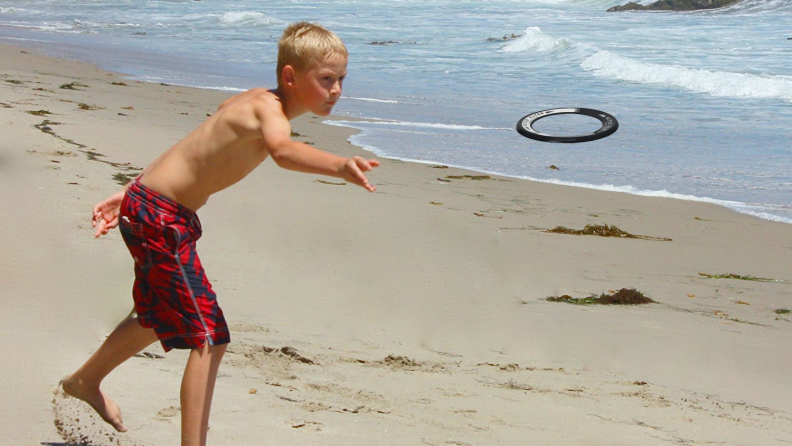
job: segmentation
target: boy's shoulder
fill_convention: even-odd
[[[238,94],[231,97],[222,103],[218,108],[217,112],[233,109],[236,111],[251,111],[255,109],[270,109],[277,112],[283,112],[282,103],[275,91],[262,88],[254,88]]]
[[[262,88],[254,88],[231,97],[222,103],[213,117],[222,122],[240,129],[259,132],[262,126],[276,124],[276,127],[289,126],[288,119],[285,114],[282,101],[275,91]]]

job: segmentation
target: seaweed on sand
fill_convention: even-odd
[[[127,184],[139,175],[139,172],[125,173],[118,172],[113,175],[113,181],[114,179],[118,185],[124,186]]]
[[[72,82],[70,83],[63,84],[58,88],[62,89],[75,90],[80,90],[78,87],[88,88],[90,86],[76,82]]]
[[[557,228],[546,230],[545,232],[551,233],[577,235],[592,235],[604,237],[612,237],[651,240],[662,241],[672,241],[672,239],[639,235],[635,235],[622,230],[616,226],[604,224],[604,225],[587,224],[582,230],[575,230],[560,226],[555,227]]]
[[[568,295],[549,297],[545,299],[550,302],[563,302],[578,305],[637,305],[654,303],[655,301],[633,288],[623,288],[611,294],[607,294],[603,293],[598,296],[594,295],[582,298],[574,298]]]
[[[453,179],[460,179],[481,180],[488,180],[492,179],[492,177],[488,175],[449,175],[444,178]]]
[[[784,280],[764,278],[756,277],[748,275],[726,274],[717,274],[713,275],[711,274],[699,273],[699,276],[705,277],[711,279],[733,279],[750,281],[767,282],[785,282]]]

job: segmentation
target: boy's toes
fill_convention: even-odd
[[[120,408],[98,388],[84,386],[80,380],[72,377],[68,377],[61,381],[61,386],[65,393],[89,404],[97,413],[101,418],[119,432],[125,432],[129,429],[123,424]]]
[[[119,420],[115,421],[115,422],[107,420],[109,424],[110,424],[119,432],[125,432],[129,429],[123,424],[123,421],[119,419]]]
[[[118,406],[110,399],[100,392],[100,396],[101,400],[94,403],[88,403],[93,407],[103,420],[112,426],[119,432],[125,432],[129,429],[124,424],[121,416],[121,412]]]

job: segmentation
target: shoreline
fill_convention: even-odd
[[[407,158],[394,156],[379,155],[376,148],[365,148],[366,151],[388,159],[425,164],[445,164],[459,169],[527,181],[608,192],[614,192],[646,197],[660,197],[718,205],[737,213],[768,221],[792,225],[792,218],[773,214],[766,212],[764,208],[780,205],[769,203],[756,205],[749,201],[738,201],[715,198],[703,195],[696,195],[679,192],[671,192],[667,190],[644,189],[629,185],[598,184],[565,180],[546,179],[508,174],[496,171],[461,165]],[[222,94],[234,94],[244,89],[229,87],[210,87],[176,83],[168,83],[173,86],[218,92]],[[44,46],[36,45],[34,40],[30,40],[30,48],[38,52],[47,51],[45,47],[49,45],[50,49],[58,47],[59,43],[47,41]],[[368,121],[368,118],[357,118],[340,115],[331,115],[327,120],[334,121]],[[130,78],[137,83],[136,76],[128,73],[115,72],[118,76]],[[99,67],[93,63],[79,60],[68,59],[77,63],[86,63]],[[155,84],[159,81],[141,80],[145,82]],[[355,129],[358,134],[365,131],[347,126],[349,128]],[[13,43],[4,43],[0,40],[0,44],[16,45]]]
[[[243,181],[212,199],[200,212],[204,233],[199,251],[232,329],[232,342],[218,382],[209,441],[247,444],[265,433],[276,443],[357,445],[361,438],[379,438],[386,443],[524,444],[526,438],[542,444],[665,444],[674,440],[779,444],[792,433],[789,374],[791,318],[778,310],[791,308],[792,228],[709,204],[575,188],[384,158],[370,179],[379,189],[372,195],[337,180],[285,171],[266,162]],[[0,236],[0,280],[6,287],[0,333],[10,340],[0,390],[10,401],[0,418],[9,445],[51,442],[113,442],[118,445],[176,443],[178,438],[178,387],[186,352],[163,353],[156,343],[118,369],[104,385],[123,410],[130,433],[112,434],[81,405],[57,392],[57,381],[82,363],[131,308],[132,263],[116,231],[95,241],[90,227],[91,206],[117,189],[118,174],[133,173],[195,127],[228,93],[133,81],[88,64],[40,56],[27,49],[0,44],[0,111],[5,135],[0,144],[0,218],[9,223]],[[354,133],[309,115],[294,122],[297,139],[344,156],[366,153],[347,139]],[[658,303],[638,306],[581,306],[545,300],[551,296],[581,297],[633,287]],[[569,235],[544,232],[559,226],[578,230],[589,224],[613,225],[637,236],[668,238],[672,241]],[[261,348],[293,347],[315,364],[304,364]],[[709,277],[728,273],[783,283]]]
[[[753,206],[748,203],[718,199],[710,197],[671,192],[663,190],[640,189],[630,185],[624,186],[605,184],[600,185],[551,179],[543,179],[509,174],[461,165],[408,158],[393,157],[377,154],[376,150],[363,147],[367,152],[385,158],[410,163],[429,165],[441,164],[453,168],[484,175],[490,175],[517,180],[566,187],[578,188],[603,192],[626,194],[641,197],[662,198],[715,205],[739,214],[771,222],[792,225],[792,219],[781,217],[763,212],[741,211],[740,208],[749,208]],[[327,121],[370,121],[369,119],[340,116],[331,116]],[[358,131],[349,137],[352,138],[363,131],[352,126],[342,124],[322,123],[328,125],[335,125],[352,129]]]

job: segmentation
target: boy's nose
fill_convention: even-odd
[[[336,81],[332,86],[330,90],[331,95],[339,96],[341,93],[342,89],[342,85],[340,81]]]

